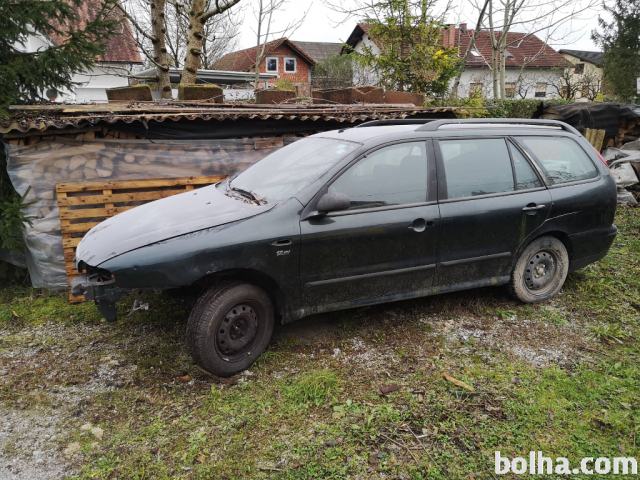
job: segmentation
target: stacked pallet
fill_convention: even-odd
[[[68,183],[59,183],[56,188],[64,256],[65,270],[69,284],[78,273],[75,267],[75,251],[83,236],[92,228],[106,219],[142,204],[216,183],[225,177],[219,176],[201,176],[180,178],[119,181]],[[69,294],[69,300],[73,302],[83,301],[82,297]]]

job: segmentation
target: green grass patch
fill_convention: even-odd
[[[540,449],[548,456],[565,456],[574,462],[585,456],[640,456],[640,405],[637,400],[640,381],[640,209],[620,208],[616,220],[620,233],[606,259],[570,275],[561,294],[544,305],[522,305],[508,297],[502,289],[484,289],[332,315],[313,342],[280,337],[248,374],[225,380],[208,377],[195,369],[182,343],[187,307],[184,303],[161,295],[145,296],[151,309],[129,314],[132,298],[123,303],[117,325],[104,325],[91,304],[67,305],[65,297],[23,288],[0,289],[0,327],[9,333],[0,340],[2,382],[0,404],[25,408],[56,408],[55,390],[74,389],[96,381],[105,357],[117,358],[121,365],[112,372],[123,385],[96,392],[67,418],[61,442],[79,441],[83,452],[74,462],[78,479],[213,478],[292,479],[395,478],[443,480],[493,478],[494,450],[508,456],[523,456]],[[543,354],[551,348],[561,350],[563,362],[528,362],[528,351]],[[77,429],[88,420],[104,429],[104,438],[99,442]],[[474,387],[472,393],[443,379],[443,371]],[[381,385],[398,385],[393,393],[381,394]],[[48,392],[46,401],[36,399],[40,391]],[[17,455],[9,444],[3,454]]]

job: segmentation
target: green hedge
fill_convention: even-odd
[[[563,100],[547,100],[543,101],[534,99],[485,99],[481,97],[471,97],[469,98],[443,99],[434,100],[427,102],[427,106],[443,106],[460,107],[459,116],[469,118],[533,118],[536,113],[540,113],[544,107],[551,105],[560,104],[573,103],[571,101]]]

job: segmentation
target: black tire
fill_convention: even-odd
[[[274,326],[274,310],[270,298],[262,289],[250,284],[235,282],[214,286],[201,296],[192,310],[187,323],[187,343],[195,362],[210,373],[222,377],[229,377],[246,369],[262,354],[269,344]]]
[[[511,276],[510,289],[514,296],[525,303],[535,303],[545,301],[557,294],[563,286],[569,270],[569,256],[565,245],[557,237],[545,236],[532,241],[521,254],[514,268]]]

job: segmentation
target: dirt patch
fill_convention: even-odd
[[[481,347],[504,351],[516,358],[524,361],[535,367],[546,367],[554,364],[567,369],[590,356],[590,352],[597,348],[596,343],[584,336],[584,330],[572,324],[558,325],[513,315],[504,317],[484,318],[464,317],[457,319],[434,323],[435,331],[443,334],[449,344],[468,352]]]
[[[35,479],[44,480],[61,478],[70,473],[70,467],[57,448],[57,443],[60,439],[62,428],[62,414],[49,411],[27,411],[11,409],[0,406],[0,416],[3,420],[0,424],[0,477],[4,480],[31,480]]]
[[[136,364],[126,364],[119,351],[121,344],[96,341],[100,337],[110,332],[109,327],[98,325],[67,326],[58,324],[47,324],[15,330],[1,330],[0,335],[4,340],[0,354],[0,377],[2,381],[0,411],[0,478],[6,480],[59,479],[74,473],[74,462],[79,452],[66,448],[70,434],[78,428],[85,407],[95,396],[124,386],[136,370]]]

